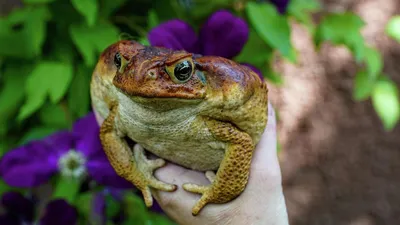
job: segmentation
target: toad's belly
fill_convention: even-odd
[[[170,125],[145,125],[137,121],[130,119],[119,118],[124,125],[124,131],[129,138],[142,145],[145,149],[162,158],[188,168],[201,171],[214,170],[218,169],[220,163],[224,156],[226,144],[222,142],[218,141],[214,138],[205,124],[195,117],[193,117],[182,122]]]

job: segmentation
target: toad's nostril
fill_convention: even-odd
[[[155,80],[157,77],[157,75],[155,71],[153,70],[151,70],[147,72],[147,76],[151,79]]]

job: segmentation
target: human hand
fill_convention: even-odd
[[[250,176],[246,188],[236,199],[224,204],[207,204],[200,212],[198,216],[192,216],[191,210],[197,201],[201,196],[196,194],[185,191],[181,188],[184,183],[193,183],[201,185],[206,185],[210,183],[206,178],[204,173],[187,169],[177,165],[169,163],[155,171],[155,176],[162,181],[178,185],[178,189],[173,192],[165,192],[152,189],[152,194],[166,214],[180,225],[236,225],[249,224],[256,225],[260,224],[279,225],[289,225],[285,201],[281,184],[282,178],[277,156],[277,148],[276,125],[275,113],[271,104],[269,104],[268,123],[260,141],[255,150],[251,166]]]
[[[204,173],[187,169],[171,163],[155,171],[155,176],[162,181],[178,185],[178,189],[174,192],[165,192],[152,190],[152,194],[166,214],[179,224],[184,225],[223,225],[227,224],[232,225],[246,224],[259,225],[288,225],[288,219],[287,212],[281,182],[281,173],[278,161],[277,154],[276,122],[274,109],[269,103],[268,123],[260,142],[257,146],[254,152],[249,180],[245,189],[240,196],[230,202],[223,204],[207,204],[200,212],[197,216],[192,216],[191,212],[192,208],[201,196],[186,191],[181,188],[184,183],[193,183],[201,185],[206,185],[210,183],[205,177]]]

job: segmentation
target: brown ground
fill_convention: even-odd
[[[400,223],[400,124],[393,132],[385,132],[373,108],[370,100],[363,102],[352,101],[353,78],[356,72],[356,67],[348,51],[342,48],[325,45],[318,54],[313,48],[310,37],[304,28],[294,24],[293,41],[300,54],[301,64],[297,66],[286,63],[279,63],[278,69],[285,75],[286,84],[282,87],[271,87],[271,98],[281,117],[278,127],[280,140],[283,146],[280,157],[286,198],[291,225],[380,225],[386,224],[395,225]],[[325,0],[325,10],[351,10],[361,16],[367,23],[363,33],[368,43],[376,47],[383,53],[385,62],[384,70],[400,87],[400,45],[383,35],[384,27],[392,15],[400,14],[400,0],[364,0],[352,1],[348,0],[332,1]]]

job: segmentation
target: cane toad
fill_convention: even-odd
[[[100,130],[100,139],[105,152],[112,166],[118,175],[124,178],[141,190],[146,205],[150,207],[153,201],[150,188],[166,191],[176,191],[176,185],[164,183],[153,176],[153,171],[164,165],[166,160],[191,169],[206,172],[211,184],[207,186],[188,183],[182,186],[187,191],[202,195],[192,209],[192,214],[197,215],[202,208],[209,203],[225,203],[237,197],[244,189],[248,180],[253,151],[265,128],[267,121],[267,103],[268,91],[266,83],[255,73],[247,67],[225,58],[214,56],[202,56],[183,51],[175,51],[164,48],[144,46],[135,41],[123,40],[109,46],[101,55],[92,76],[91,87],[91,95],[93,107],[104,120]],[[145,156],[144,149],[161,158],[152,161]],[[126,137],[137,143],[132,149],[126,142]],[[211,171],[217,171],[214,175]]]

